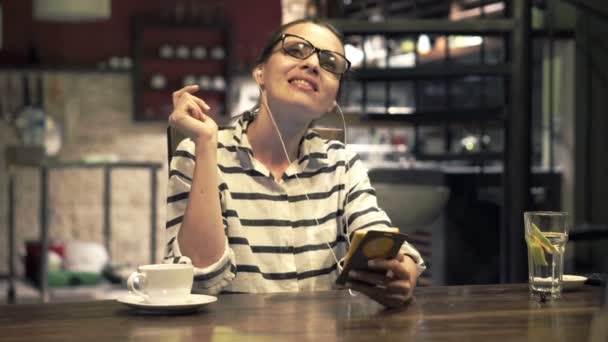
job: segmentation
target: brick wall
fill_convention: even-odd
[[[133,121],[131,79],[128,74],[116,73],[68,73],[45,73],[45,82],[60,88],[65,107],[49,106],[49,111],[69,128],[60,155],[61,160],[78,160],[91,153],[115,154],[122,161],[151,161],[163,163],[163,169],[157,172],[159,188],[157,201],[159,210],[157,220],[158,242],[157,259],[161,258],[164,238],[166,171],[165,123],[138,123]],[[50,236],[57,240],[77,239],[102,243],[103,219],[102,201],[103,191],[103,174],[101,170],[90,169],[86,170],[53,170],[50,176]],[[113,236],[111,246],[113,261],[121,263],[147,263],[149,255],[149,215],[150,178],[148,171],[128,170],[118,170],[113,172],[111,185],[112,199],[111,223]],[[20,168],[16,180],[16,224],[18,247],[21,253],[25,241],[37,238],[39,233],[38,214],[40,190],[39,172],[32,168]],[[7,240],[7,176],[5,162],[3,157],[0,162],[0,274],[8,271]],[[0,121],[0,146],[17,143],[17,137],[5,122]],[[16,264],[21,267],[22,263],[18,260]]]

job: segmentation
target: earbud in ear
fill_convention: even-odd
[[[263,71],[261,67],[257,67],[252,71],[252,75],[254,80],[257,84],[257,85],[261,92],[263,88],[263,82],[262,78],[263,74]]]
[[[338,106],[337,101],[334,100],[332,103],[332,105],[328,108],[328,112],[331,111]]]
[[[263,74],[263,71],[261,67],[257,67],[254,72],[254,79],[261,91],[263,88],[263,82],[262,78]]]

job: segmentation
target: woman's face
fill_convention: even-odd
[[[277,109],[284,111],[299,113],[304,115],[303,119],[310,120],[316,119],[333,107],[333,103],[336,99],[340,81],[340,76],[323,69],[319,64],[318,55],[314,53],[306,59],[299,59],[283,53],[280,41],[274,48],[274,52],[266,62],[254,71],[254,77],[264,90],[269,104],[273,110]],[[344,50],[342,44],[337,36],[324,26],[320,26],[313,23],[301,23],[288,28],[284,33],[297,35],[307,40],[319,49],[335,51],[344,54]]]

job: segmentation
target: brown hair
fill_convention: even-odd
[[[343,36],[339,30],[329,23],[320,19],[305,18],[297,20],[284,24],[272,33],[270,37],[265,46],[257,57],[253,66],[254,68],[266,62],[272,54],[274,48],[276,44],[279,40],[282,34],[290,27],[300,24],[306,23],[310,23],[325,27],[331,31],[340,41],[342,45],[344,45]]]

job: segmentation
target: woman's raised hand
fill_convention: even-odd
[[[173,102],[173,111],[169,117],[168,121],[170,126],[176,129],[189,138],[193,140],[196,144],[203,143],[216,143],[218,127],[214,120],[208,115],[210,108],[203,100],[193,95],[199,90],[198,85],[190,85],[174,92],[172,96]]]

